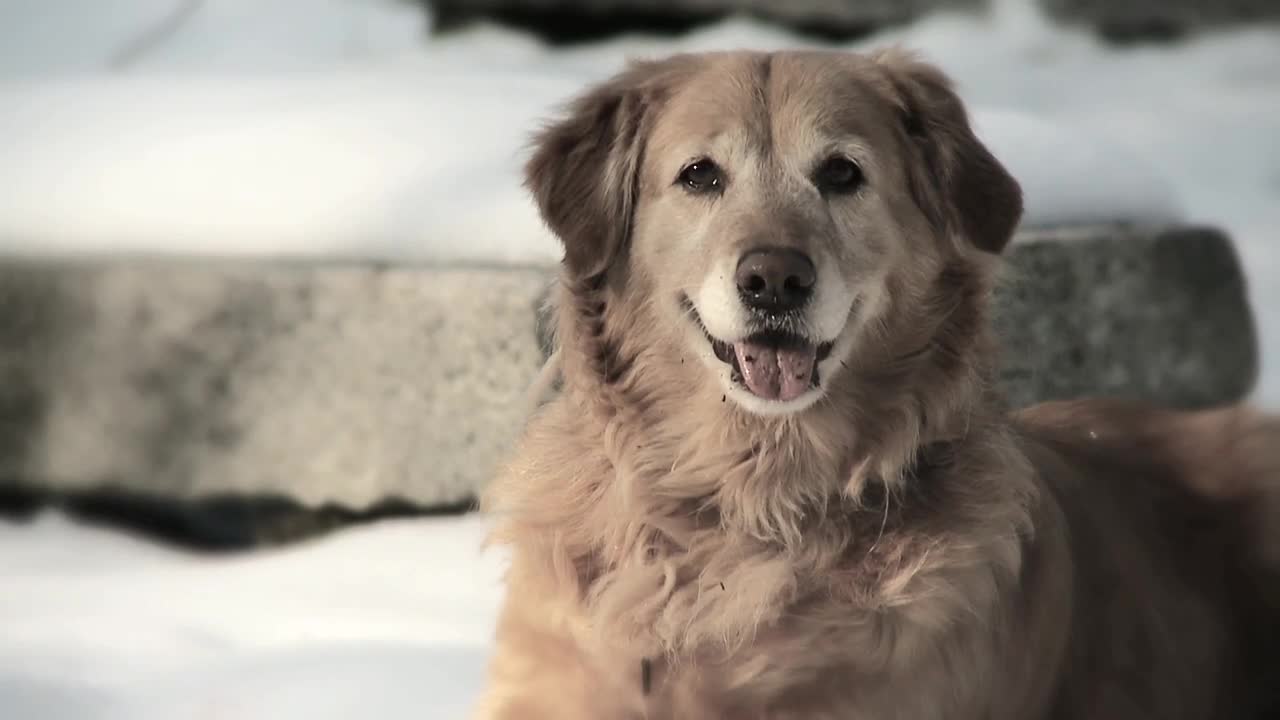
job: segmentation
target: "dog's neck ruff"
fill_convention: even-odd
[[[904,487],[926,449],[970,432],[972,412],[966,413],[961,430],[947,408],[933,412],[929,418],[944,420],[926,426],[925,414],[933,399],[913,395],[911,366],[928,362],[927,353],[917,350],[898,360],[897,374],[868,381],[879,397],[863,403],[856,392],[849,397],[836,396],[794,416],[763,418],[729,403],[718,389],[670,387],[652,381],[660,366],[645,376],[638,369],[657,365],[664,353],[651,347],[635,347],[609,321],[612,298],[603,274],[563,284],[560,302],[559,340],[565,366],[565,393],[603,428],[600,444],[613,469],[615,489],[627,496],[628,505],[656,502],[665,512],[697,510],[705,520],[715,519],[716,528],[785,547],[801,543],[804,526],[819,522],[840,505],[860,506],[863,489],[873,484],[895,491]],[[774,479],[794,474],[797,469],[809,482],[782,484]]]

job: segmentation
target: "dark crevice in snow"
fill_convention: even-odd
[[[109,486],[79,490],[59,490],[22,483],[0,480],[0,517],[25,520],[46,509],[56,509],[87,522],[122,528],[189,549],[214,552],[238,551],[299,541],[352,525],[394,518],[455,515],[476,510],[475,499],[427,506],[400,498],[389,498],[367,508],[357,509],[332,504],[310,507],[280,494],[220,494],[189,498],[178,498]]]
[[[602,41],[633,33],[662,37],[675,37],[695,31],[735,15],[775,21],[801,35],[817,41],[846,42],[860,40],[878,29],[874,23],[827,18],[819,20],[765,18],[749,13],[736,13],[719,10],[700,10],[665,7],[652,9],[632,8],[594,12],[586,8],[541,7],[535,8],[499,8],[484,10],[447,6],[437,9],[433,32],[444,33],[464,29],[479,21],[490,21],[511,28],[530,32],[553,45],[570,45]]]

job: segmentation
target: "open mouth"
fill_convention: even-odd
[[[761,399],[789,402],[817,387],[820,382],[818,364],[831,354],[833,342],[816,343],[797,333],[775,329],[765,329],[754,332],[738,342],[726,342],[713,337],[706,329],[696,310],[686,298],[682,302],[709,342],[717,359],[731,367],[733,381]]]

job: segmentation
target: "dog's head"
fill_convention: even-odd
[[[697,357],[702,362],[665,364],[665,372],[680,373],[690,386],[717,377],[721,394],[758,416],[802,413],[836,386],[848,369],[909,355],[928,346],[953,301],[956,267],[973,268],[1005,247],[1022,212],[1019,186],[972,133],[962,104],[940,71],[894,50],[873,56],[818,52],[684,55],[635,65],[574,101],[566,118],[543,131],[527,169],[528,183],[547,223],[565,245],[564,271],[571,289],[602,297],[586,304],[603,314],[595,333],[624,355]],[[617,317],[604,316],[605,298],[626,310]],[[617,374],[629,358],[604,358]]]

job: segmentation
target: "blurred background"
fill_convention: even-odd
[[[636,58],[706,49],[910,46],[945,68],[971,106],[979,133],[1024,185],[1028,203],[1000,300],[999,328],[1008,348],[1001,381],[1015,404],[1101,392],[1195,408],[1247,398],[1280,410],[1280,1],[1245,0],[0,0],[0,717],[22,719],[461,718],[478,690],[498,601],[502,554],[478,549],[486,526],[473,501],[521,428],[527,388],[548,349],[539,309],[560,253],[519,186],[529,133],[572,95]]]

